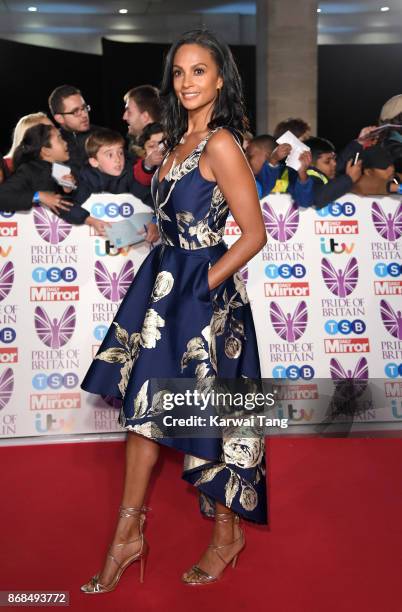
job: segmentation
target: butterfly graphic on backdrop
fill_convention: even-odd
[[[355,288],[357,284],[359,273],[356,257],[352,257],[348,262],[344,270],[339,269],[336,271],[331,262],[325,258],[322,259],[322,275],[327,288],[335,295],[339,297],[345,297],[351,294]]]
[[[391,306],[386,300],[382,299],[380,302],[381,317],[384,325],[386,329],[391,335],[400,340],[402,340],[402,316],[401,309],[395,312]]]
[[[13,283],[14,279],[14,268],[13,264],[10,260],[9,262],[5,263],[0,272],[0,302],[10,293]]]
[[[291,204],[285,214],[280,213],[277,215],[272,206],[266,202],[263,205],[263,217],[266,229],[271,236],[276,240],[283,242],[287,241],[292,238],[298,229],[299,221],[299,213],[297,205],[293,203]]]
[[[246,264],[244,267],[240,269],[240,275],[245,285],[247,285],[248,277],[248,267]]]
[[[43,208],[44,207],[37,207],[34,211],[34,223],[39,235],[46,241],[52,244],[57,244],[65,239],[70,233],[72,226],[64,220]]]
[[[60,319],[55,318],[51,319],[45,310],[40,306],[35,307],[35,328],[38,336],[43,343],[53,349],[58,349],[65,345],[71,338],[75,328],[76,319],[76,315],[74,306],[70,305],[66,309]]]
[[[294,342],[302,336],[306,328],[308,319],[308,315],[306,302],[301,301],[297,306],[293,314],[289,313],[285,314],[276,302],[271,302],[270,309],[270,318],[274,329],[281,338],[289,342]]]
[[[372,205],[372,219],[377,232],[385,239],[391,241],[398,240],[402,234],[402,204],[401,202],[394,213],[385,213],[380,205],[374,202]]]
[[[361,357],[358,361],[353,372],[351,369],[345,370],[341,364],[335,357],[330,360],[330,371],[331,377],[337,387],[343,391],[340,397],[351,399],[359,396],[367,386],[368,380],[368,365],[366,357]]]
[[[13,391],[14,385],[14,379],[13,372],[11,368],[7,368],[0,376],[0,409],[3,409],[7,404],[11,397]]]
[[[119,273],[114,272],[110,273],[106,267],[102,262],[98,261],[95,264],[95,278],[98,289],[106,299],[113,301],[118,301],[123,298],[134,278],[134,269],[133,264],[129,259],[122,267]]]

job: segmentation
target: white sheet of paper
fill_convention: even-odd
[[[288,167],[292,168],[296,171],[298,171],[301,165],[299,159],[301,153],[305,151],[309,151],[310,149],[290,131],[288,130],[279,138],[275,141],[279,144],[289,144],[292,148],[290,153],[286,158],[285,162]]]
[[[70,181],[66,181],[61,177],[71,174],[71,169],[69,166],[56,162],[52,163],[52,164],[52,175],[53,177],[59,185],[71,188],[75,188],[75,184]]]

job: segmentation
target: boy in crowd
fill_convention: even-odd
[[[74,195],[74,205],[70,210],[61,214],[64,219],[73,224],[85,224],[93,226],[99,234],[105,235],[105,227],[107,223],[91,216],[81,205],[93,194],[105,192],[113,194],[130,193],[142,200],[146,204],[152,206],[149,196],[149,189],[139,184],[134,178],[132,164],[125,160],[124,148],[125,142],[123,137],[117,132],[104,128],[99,128],[90,135],[85,144],[85,149],[88,161],[79,174],[78,187]]]
[[[384,195],[390,193],[401,194],[400,178],[395,174],[395,168],[392,156],[382,145],[378,145],[365,150],[362,154],[363,173],[360,179],[353,188],[353,192],[362,195],[367,195],[371,194]]]
[[[279,122],[275,128],[273,136],[275,141],[283,135],[286,131],[290,131],[298,138],[302,141],[307,140],[311,135],[311,127],[307,122],[300,118],[288,118],[287,120]]]
[[[270,134],[257,136],[251,139],[245,151],[247,158],[254,175],[257,176],[260,172],[265,162],[268,162],[276,145],[274,138]],[[258,194],[261,199],[263,192],[263,187],[257,179],[256,181]]]
[[[336,177],[336,154],[334,145],[327,139],[316,137],[305,140],[305,144],[311,149],[312,164],[307,171],[308,176],[313,180],[313,196],[312,205],[319,209],[347,193],[352,191],[353,186],[360,178],[362,174],[362,161],[359,159],[355,165],[351,159],[347,163],[345,173]]]
[[[311,155],[309,151],[304,151],[299,158],[301,164],[298,172],[286,166],[283,161],[289,154],[292,147],[288,144],[279,144],[272,152],[268,159],[268,148],[265,148],[265,160],[256,174],[258,167],[258,163],[253,160],[253,171],[256,177],[257,187],[260,193],[260,197],[264,197],[270,193],[289,193],[298,205],[306,207],[312,204],[313,196],[313,181],[307,174],[307,170],[311,163]],[[257,158],[261,163],[262,157],[262,152]],[[250,144],[248,148],[253,145],[255,138]]]

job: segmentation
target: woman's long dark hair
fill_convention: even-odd
[[[187,32],[181,36],[179,40],[174,43],[166,56],[162,83],[160,92],[163,108],[163,124],[168,148],[174,147],[179,141],[187,129],[187,112],[178,101],[173,85],[173,60],[178,49],[185,44],[197,44],[209,50],[217,65],[219,74],[222,78],[223,84],[220,93],[215,102],[208,128],[213,129],[220,126],[225,126],[233,128],[241,134],[248,129],[248,121],[245,114],[241,80],[235,61],[227,44],[217,38],[216,35],[207,30],[198,29]]]
[[[13,163],[14,169],[17,169],[21,164],[40,159],[40,154],[42,147],[50,147],[50,143],[51,133],[54,128],[54,126],[46,124],[38,124],[27,129],[21,142],[16,149],[13,156]]]

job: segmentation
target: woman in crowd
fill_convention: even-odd
[[[20,118],[13,131],[13,139],[11,147],[8,153],[3,158],[9,176],[14,171],[13,162],[14,153],[21,142],[27,129],[38,124],[50,125],[54,125],[45,113],[41,112],[29,114]]]
[[[184,478],[199,490],[201,511],[214,519],[212,540],[197,563],[183,574],[185,584],[206,584],[216,581],[229,563],[234,564],[245,543],[244,534],[239,524],[239,517],[259,523],[266,523],[266,501],[263,436],[257,431],[247,437],[226,431],[216,438],[190,437],[170,427],[164,436],[161,429],[164,412],[160,405],[160,393],[151,394],[148,383],[152,380],[190,378],[204,384],[216,376],[233,379],[258,378],[260,374],[257,343],[250,306],[244,284],[238,272],[266,243],[266,235],[254,179],[243,152],[240,135],[246,127],[239,74],[228,46],[206,31],[197,30],[186,34],[172,46],[166,60],[161,94],[165,105],[164,129],[168,151],[163,163],[154,177],[152,188],[162,243],[151,251],[130,287],[82,385],[88,391],[122,400],[120,423],[128,431],[124,490],[115,535],[102,570],[81,588],[85,593],[96,594],[114,590],[124,569],[138,559],[141,563],[141,581],[148,545],[142,532],[146,510],[144,504],[152,471],[159,455],[160,443],[185,452]],[[223,241],[225,223],[229,209],[243,232],[228,251]],[[185,413],[199,415],[199,411],[187,405]]]

